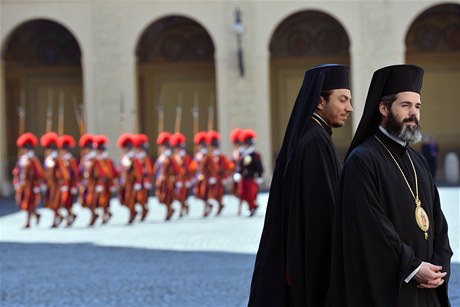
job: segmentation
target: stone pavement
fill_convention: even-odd
[[[203,204],[192,199],[190,215],[181,219],[176,216],[169,222],[163,222],[165,209],[157,203],[155,198],[150,199],[150,214],[145,222],[127,226],[128,210],[113,200],[112,205],[114,216],[107,225],[87,226],[90,218],[89,212],[77,205],[76,210],[78,217],[72,228],[51,229],[52,217],[50,210],[40,209],[42,215],[41,224],[26,230],[21,228],[25,220],[25,213],[15,211],[11,199],[0,199],[0,306],[9,306],[246,306],[254,261],[263,224],[268,195],[264,193],[259,196],[260,208],[255,217],[249,218],[246,206],[243,215],[237,216],[237,201],[230,196],[225,196],[226,207],[220,217],[202,218]],[[451,244],[455,252],[450,285],[450,295],[452,306],[460,307],[460,188],[440,188],[444,211],[449,223]]]

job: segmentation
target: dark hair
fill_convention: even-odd
[[[324,90],[326,91],[322,91],[320,95],[322,97],[326,100],[327,103],[329,99],[329,98],[333,92],[333,90]]]
[[[397,98],[397,94],[392,94],[390,95],[384,96],[380,99],[382,103],[383,101],[384,106],[388,108],[389,109],[391,108],[392,104]]]

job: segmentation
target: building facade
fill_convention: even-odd
[[[267,171],[266,182],[270,179],[276,154],[280,147],[287,122],[305,70],[321,63],[344,63],[352,66],[352,89],[354,112],[346,127],[334,131],[334,139],[341,154],[345,153],[362,113],[367,91],[373,71],[388,64],[411,63],[422,66],[426,72],[422,95],[423,101],[422,117],[423,131],[436,138],[441,151],[440,163],[446,153],[452,151],[460,155],[460,130],[457,123],[460,112],[460,97],[456,93],[460,85],[460,1],[261,1],[257,0],[209,1],[140,1],[74,0],[44,1],[0,0],[0,180],[4,186],[9,182],[11,169],[17,156],[15,141],[20,131],[29,131],[39,136],[49,130],[72,135],[77,139],[84,132],[107,135],[110,139],[109,150],[114,157],[119,156],[116,141],[122,132],[143,132],[151,138],[151,155],[156,153],[155,139],[159,132],[181,130],[187,137],[189,150],[193,149],[193,134],[200,130],[217,129],[222,135],[222,150],[229,154],[231,145],[228,136],[235,127],[255,129],[258,136],[257,148],[262,154]]]

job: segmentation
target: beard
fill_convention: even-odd
[[[398,121],[394,115],[394,114],[390,108],[388,117],[386,130],[392,135],[404,141],[405,142],[414,144],[420,142],[422,139],[421,127],[420,123],[415,115],[409,117],[402,120],[402,122]],[[411,126],[404,125],[407,122],[415,122],[415,125]]]

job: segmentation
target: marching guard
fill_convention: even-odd
[[[78,162],[72,154],[72,149],[75,145],[75,139],[70,135],[61,135],[58,140],[59,154],[59,158],[63,165],[67,170],[69,176],[63,181],[61,189],[60,206],[67,211],[67,226],[71,226],[74,222],[77,215],[72,211],[73,205],[76,200],[76,196],[78,192],[78,181],[79,175]]]
[[[142,212],[141,216],[140,221],[144,221],[147,216],[148,212],[148,200],[150,192],[153,186],[152,183],[152,179],[154,172],[154,168],[152,159],[149,156],[147,152],[149,145],[149,140],[147,135],[143,134],[138,134],[134,136],[136,137],[135,143],[137,149],[136,158],[141,166],[143,175],[142,186],[141,190],[137,194],[137,199],[138,203],[142,206]]]
[[[175,160],[172,155],[171,138],[171,134],[167,132],[161,132],[157,139],[157,144],[159,147],[159,155],[155,162],[154,171],[156,193],[159,203],[164,204],[167,209],[165,220],[170,220],[174,212],[172,206],[175,183],[176,177],[179,172],[179,168]]]
[[[261,157],[259,153],[255,151],[256,133],[250,129],[246,129],[241,132],[239,138],[241,143],[244,144],[244,149],[239,165],[242,179],[240,195],[241,200],[248,202],[251,217],[256,213],[258,206],[256,201],[259,190],[259,185],[263,183],[263,167]]]
[[[175,199],[179,201],[181,205],[181,208],[179,216],[180,217],[189,213],[189,206],[187,200],[189,190],[192,185],[191,181],[192,177],[190,167],[191,160],[191,156],[185,151],[186,140],[185,136],[179,132],[175,132],[171,137],[171,144],[174,151],[173,156],[178,166],[179,170],[178,174],[176,175],[175,186]]]
[[[16,165],[12,172],[13,176],[13,182],[15,190],[15,197],[17,206],[22,210],[27,211],[27,219],[24,228],[29,228],[32,216],[35,216],[38,225],[40,220],[40,215],[36,210],[41,199],[40,188],[43,179],[44,173],[40,160],[35,156],[34,149],[38,144],[38,140],[32,133],[26,132],[19,137],[16,143],[20,150],[20,155]]]
[[[96,149],[96,172],[97,182],[95,190],[95,207],[99,207],[103,209],[102,224],[106,224],[112,216],[110,209],[110,205],[111,193],[116,190],[117,171],[113,161],[109,156],[107,151],[108,139],[105,135],[96,135],[94,139],[94,146]]]
[[[121,157],[118,168],[119,168],[119,198],[120,204],[128,207],[130,214],[128,224],[132,224],[136,218],[137,212],[135,207],[137,200],[137,194],[142,189],[143,175],[142,166],[136,158],[134,147],[135,145],[135,136],[128,133],[123,133],[118,140],[118,146],[123,149],[124,152]]]
[[[210,177],[210,197],[218,202],[218,207],[216,215],[220,215],[224,207],[223,202],[224,189],[224,185],[229,176],[229,163],[225,155],[221,152],[220,147],[220,134],[216,131],[212,130],[207,133],[207,143],[210,149],[210,152],[213,158],[214,162],[217,167],[216,171],[214,176]]]
[[[68,192],[68,187],[67,183],[70,179],[70,174],[67,168],[63,164],[58,153],[58,135],[53,132],[48,132],[41,137],[40,140],[41,145],[45,150],[45,156],[43,165],[44,167],[46,181],[46,185],[44,188],[44,205],[52,210],[54,214],[54,219],[51,227],[55,228],[59,226],[63,219],[62,215],[60,214],[61,202],[62,196]]]
[[[230,169],[233,173],[232,180],[232,193],[238,200],[238,209],[237,214],[241,216],[242,205],[242,201],[240,197],[241,187],[242,182],[241,179],[240,162],[242,154],[243,148],[242,144],[239,139],[240,134],[243,130],[240,128],[235,128],[230,135],[230,139],[233,145],[233,149],[231,155]]]
[[[192,162],[191,167],[195,174],[194,177],[195,183],[194,190],[194,194],[197,199],[203,200],[205,204],[204,208],[203,217],[207,217],[212,210],[212,206],[209,201],[210,199],[210,186],[216,183],[216,176],[218,168],[211,153],[209,151],[207,145],[207,132],[202,131],[195,134],[194,138],[194,142],[197,148],[196,153]]]
[[[96,187],[98,179],[97,176],[97,169],[96,152],[94,148],[94,144],[95,136],[90,134],[85,134],[80,137],[79,144],[81,151],[81,157],[79,165],[80,185],[79,190],[78,201],[82,207],[90,209],[91,215],[91,219],[89,226],[93,225],[98,217],[96,210]]]

